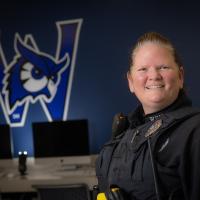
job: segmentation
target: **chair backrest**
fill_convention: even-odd
[[[37,189],[39,200],[90,200],[90,194],[88,186],[85,184],[71,184],[69,185],[36,185],[32,186]]]

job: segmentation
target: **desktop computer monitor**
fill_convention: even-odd
[[[74,156],[89,155],[89,151],[88,130],[88,121],[84,119],[82,120],[71,120],[65,121],[43,122],[34,122],[32,125],[33,134],[34,156],[36,158],[57,157]]]
[[[11,135],[10,126],[7,124],[0,124],[0,159],[11,159],[12,157],[12,150]]]

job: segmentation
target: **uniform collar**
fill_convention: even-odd
[[[154,121],[158,119],[164,114],[166,114],[175,111],[180,108],[188,106],[190,107],[192,106],[192,102],[191,101],[187,96],[183,90],[180,90],[178,97],[171,105],[167,107],[160,111],[153,113],[149,114],[145,116],[144,113],[142,106],[143,105],[139,105],[135,111],[128,116],[129,121],[131,125],[131,128],[133,128],[143,124],[149,121]]]

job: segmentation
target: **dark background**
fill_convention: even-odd
[[[153,0],[149,1],[139,0],[112,0],[102,1],[89,0],[80,2],[78,1],[22,1],[8,1],[2,0],[0,6],[0,38],[7,60],[11,60],[14,54],[13,43],[14,35],[17,31],[20,35],[32,34],[41,50],[50,54],[54,55],[57,39],[57,33],[55,24],[57,21],[77,19],[82,18],[83,22],[81,29],[79,41],[69,107],[68,119],[79,119],[86,118],[89,122],[90,153],[98,153],[101,147],[110,136],[113,116],[120,111],[126,114],[135,109],[137,102],[136,98],[131,95],[128,89],[126,78],[126,74],[128,67],[129,53],[132,46],[138,37],[145,32],[150,31],[157,31],[171,39],[177,48],[183,60],[185,72],[185,81],[187,91],[193,101],[194,105],[200,106],[199,84],[200,82],[199,78],[200,68],[199,64],[200,52],[199,46],[200,42],[200,10],[198,4],[191,1],[161,1]],[[24,127],[12,128],[13,141],[15,156],[18,150],[28,150],[29,156],[33,155],[33,151],[30,115],[36,121],[38,121],[37,113],[35,113],[33,107],[30,106],[25,125]],[[5,120],[1,112],[0,117],[0,122],[5,124]]]

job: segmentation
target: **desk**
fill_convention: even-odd
[[[86,183],[91,190],[96,183],[97,185],[97,180],[95,174],[95,170],[93,161],[95,161],[93,157],[91,163],[76,163],[76,169],[69,169],[67,164],[61,166],[53,162],[47,161],[48,164],[40,165],[35,163],[27,164],[28,167],[27,174],[22,177],[18,171],[17,162],[15,161],[14,163],[10,161],[3,166],[4,170],[0,172],[0,192],[4,193],[13,192],[35,192],[33,185],[50,184],[54,185],[67,184]]]

